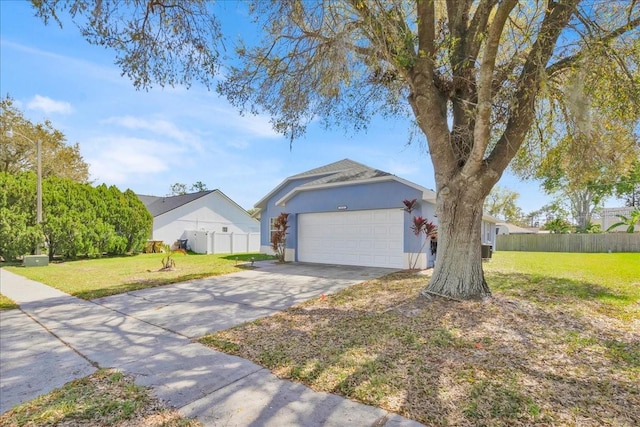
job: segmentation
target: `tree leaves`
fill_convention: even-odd
[[[35,124],[25,118],[22,112],[15,106],[12,98],[8,95],[0,101],[0,129],[2,133],[0,137],[0,171],[14,174],[19,172],[36,170],[36,141],[40,141],[42,146],[42,177],[48,177],[53,175],[70,179],[79,182],[88,182],[89,174],[88,165],[81,156],[79,144],[67,145],[66,138],[63,133],[53,127],[52,123],[48,120],[42,123]],[[14,132],[11,138],[7,134],[10,129]]]
[[[63,26],[63,20],[59,17],[67,13],[89,43],[114,49],[116,53],[116,63],[137,88],[148,89],[156,83],[162,86],[191,85],[193,81],[199,81],[210,87],[215,80],[220,63],[221,34],[219,21],[212,11],[210,2],[205,0],[121,0],[107,1],[81,0],[33,0],[37,15],[46,23],[52,20]]]
[[[31,252],[37,242],[41,242],[43,237],[47,243],[50,258],[57,254],[66,258],[74,258],[81,255],[100,256],[104,253],[121,254],[140,249],[151,234],[152,218],[149,212],[131,189],[123,193],[114,186],[108,187],[104,184],[97,187],[54,176],[46,178],[43,183],[43,222],[39,227],[36,223],[35,200],[36,176],[31,172],[12,174],[0,172],[0,254],[6,258],[13,258]]]

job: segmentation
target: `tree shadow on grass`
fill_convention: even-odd
[[[488,273],[486,278],[492,290],[497,290],[509,295],[524,297],[535,300],[544,300],[555,299],[559,301],[594,300],[605,302],[614,302],[624,305],[637,301],[637,296],[615,291],[608,287],[583,281],[565,278],[517,273]]]
[[[216,335],[219,348],[249,359],[268,368],[281,377],[301,382],[315,389],[334,393],[394,412],[429,425],[488,425],[541,424],[632,425],[640,420],[640,398],[633,380],[640,356],[640,344],[637,334],[626,334],[605,323],[596,322],[565,309],[567,304],[578,306],[584,301],[614,300],[629,304],[631,297],[618,294],[604,287],[577,281],[509,274],[499,276],[499,291],[490,302],[456,302],[412,296],[387,307],[371,304],[355,308],[352,302],[330,296],[328,307],[320,300]],[[532,304],[536,298],[567,302],[563,306]]]
[[[188,281],[201,279],[215,276],[227,274],[226,272],[217,273],[205,272],[201,273],[197,273],[185,274],[173,277],[155,278],[146,279],[129,282],[116,286],[97,289],[92,289],[73,293],[73,296],[86,300],[104,297],[150,288],[174,284]],[[161,270],[156,272],[162,274]]]

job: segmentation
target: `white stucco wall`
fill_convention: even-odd
[[[603,231],[607,231],[609,227],[622,221],[622,219],[616,215],[622,215],[629,218],[634,208],[632,207],[620,207],[618,208],[606,208],[602,209],[600,223]],[[625,232],[628,226],[619,226],[611,230],[613,232]]]
[[[222,233],[250,233],[259,232],[260,224],[245,211],[219,192],[213,192],[154,218],[153,227],[153,240],[161,240],[168,244],[172,244],[178,239],[188,239],[193,236],[188,235],[187,230],[192,230]]]
[[[495,230],[496,224],[488,221],[483,220],[481,228],[481,238],[482,244],[488,244],[495,245]]]

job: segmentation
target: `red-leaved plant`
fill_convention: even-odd
[[[288,219],[289,213],[282,213],[277,217],[275,218],[272,227],[271,242],[271,246],[277,257],[280,262],[285,262],[286,238],[288,227]]]
[[[437,226],[433,222],[429,221],[421,216],[413,216],[413,224],[411,228],[413,232],[419,239],[422,234],[424,234],[424,239],[417,254],[423,253],[426,243],[432,239],[437,238]],[[418,256],[414,261],[410,255],[410,268],[415,270],[418,260]]]
[[[412,213],[412,212],[417,206],[417,199],[413,198],[415,199],[410,200],[406,199],[401,202],[405,205],[405,206],[404,210],[408,213]]]

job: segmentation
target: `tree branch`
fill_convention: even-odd
[[[467,177],[476,173],[480,168],[489,139],[491,130],[491,126],[490,121],[492,109],[492,82],[497,55],[503,30],[510,13],[517,4],[517,0],[507,0],[499,5],[489,29],[488,35],[480,68],[480,73],[477,88],[477,103],[474,130],[473,131],[473,148],[461,172],[462,176]]]
[[[558,73],[563,71],[572,66],[584,56],[585,52],[585,48],[584,48],[571,55],[561,59],[553,64],[549,65],[546,69],[546,74],[551,77]],[[628,22],[628,23],[613,30],[594,40],[593,42],[598,43],[605,44],[631,30],[640,27],[640,17]]]
[[[541,73],[552,54],[558,38],[563,28],[565,28],[575,10],[579,0],[566,0],[568,1],[553,3],[547,10],[539,29],[538,36],[531,49],[517,83],[516,94],[511,104],[510,111],[512,112],[507,122],[505,130],[487,159],[487,167],[499,177],[513,158],[520,147],[532,123],[535,112],[534,108],[536,96],[538,92],[541,78]],[[490,181],[496,178],[487,176]]]

